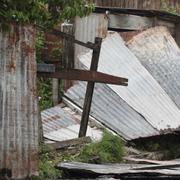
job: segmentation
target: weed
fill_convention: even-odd
[[[119,136],[115,136],[110,133],[111,132],[105,131],[104,132],[103,137],[101,141],[92,143],[88,145],[85,146],[77,157],[76,160],[78,161],[90,163],[114,163],[121,162],[124,155],[125,155],[124,144],[122,140]]]

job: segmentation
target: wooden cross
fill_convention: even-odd
[[[88,82],[86,92],[82,115],[80,128],[79,133],[79,137],[83,137],[87,135],[86,134],[88,123],[91,106],[94,88],[95,83],[97,82],[101,83],[114,84],[123,86],[127,86],[128,80],[129,79],[114,76],[103,73],[97,72],[100,53],[102,41],[102,38],[96,37],[95,39],[95,43],[88,42],[86,43],[80,41],[75,39],[74,36],[65,33],[60,31],[55,30],[54,29],[53,34],[60,36],[61,36],[66,39],[71,40],[72,42],[85,47],[89,48],[93,50],[92,59],[91,63],[90,70],[83,70],[73,69],[65,70],[58,72],[55,69],[55,65],[53,64],[38,64],[38,74],[41,76],[48,78],[54,78],[70,80],[75,80],[86,81]]]

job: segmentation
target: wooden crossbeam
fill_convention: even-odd
[[[39,73],[39,75],[44,77],[51,78],[63,79],[70,80],[88,81],[89,82],[96,82],[109,84],[113,84],[117,85],[126,86],[128,85],[128,79],[120,77],[118,77],[103,73],[95,71],[79,70],[67,70],[65,71],[58,72],[46,73]]]

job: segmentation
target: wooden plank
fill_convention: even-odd
[[[81,137],[83,138],[78,138],[64,141],[58,142],[53,143],[48,145],[49,146],[51,150],[57,150],[65,148],[72,146],[75,146],[89,143],[91,142],[91,138],[89,137]]]
[[[79,137],[83,137],[87,135],[86,134],[88,124],[89,116],[92,100],[94,88],[95,83],[93,82],[88,82],[87,87],[85,98],[83,109],[82,117],[81,122],[79,134]],[[96,49],[93,50],[92,60],[90,70],[92,71],[96,71],[98,67],[98,65],[100,53],[102,41],[102,38],[100,38],[96,37],[95,40]]]
[[[179,165],[175,165],[165,166],[164,167],[156,165],[138,164],[123,164],[125,163],[119,164],[92,164],[76,162],[69,162],[65,163],[62,163],[58,164],[57,168],[65,170],[69,170],[71,172],[81,173],[95,175],[109,175],[107,174],[116,175],[131,175],[135,174],[142,175],[146,175],[143,173],[146,173],[147,178],[149,175],[162,176],[160,175],[175,176],[180,175],[179,167],[180,163]]]
[[[62,56],[63,64],[63,68],[66,70],[74,69],[74,48],[75,50],[74,43],[70,40],[72,39],[63,39],[63,51]],[[61,25],[61,30],[67,34],[72,35],[74,34],[74,28],[73,24],[66,24],[68,23]],[[73,81],[67,80],[68,79],[64,80],[63,85],[63,90],[65,91],[70,88],[73,84]]]
[[[180,162],[176,160],[162,161],[157,160],[143,159],[135,158],[125,157],[126,158],[123,158],[129,162],[140,164],[148,164],[163,165],[161,166],[167,165],[180,164]]]
[[[80,70],[67,70],[69,71],[65,71],[50,73],[39,73],[39,75],[48,78],[54,78],[70,80],[77,80],[84,81],[95,82],[111,84],[126,86],[127,86],[128,79],[120,77],[114,76],[99,72],[94,71]]]

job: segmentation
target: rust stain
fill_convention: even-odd
[[[17,70],[16,69],[16,65],[15,61],[11,60],[9,64],[7,66],[7,71],[10,72]]]
[[[34,53],[35,50],[24,41],[25,42],[21,42],[21,48],[25,54],[25,56],[27,56]]]
[[[137,30],[139,31],[125,32],[121,32],[119,33],[121,37],[122,37],[125,42],[126,42],[130,41],[133,37],[141,33],[142,32],[144,31],[142,30]]]

